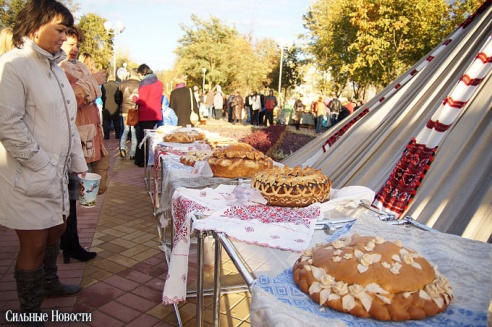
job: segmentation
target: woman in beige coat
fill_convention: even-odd
[[[59,251],[59,239],[65,228],[64,220],[69,213],[68,182],[68,172],[84,173],[88,168],[83,156],[79,135],[75,126],[76,104],[74,93],[64,72],[56,64],[66,56],[60,48],[66,37],[66,29],[73,24],[73,17],[66,7],[56,1],[42,1],[30,0],[18,14],[13,31],[13,43],[17,48],[0,56],[0,224],[15,230],[19,240],[20,248],[14,273],[21,311],[27,313],[39,312],[43,297],[68,296],[80,292],[81,287],[77,285],[62,285],[58,279],[56,262]]]
[[[68,40],[63,43],[62,49],[67,53],[67,58],[60,63],[60,67],[64,70],[72,85],[76,97],[78,110],[76,120],[76,124],[79,128],[82,126],[93,126],[95,134],[91,139],[91,151],[85,150],[86,162],[91,163],[99,161],[103,155],[108,154],[103,144],[103,132],[101,119],[99,114],[99,110],[95,104],[95,100],[102,95],[100,85],[106,83],[106,75],[104,69],[93,74],[85,64],[77,60],[80,44],[83,42],[81,32],[74,26],[67,31]]]
[[[242,112],[244,108],[244,100],[239,91],[237,91],[233,101],[233,105],[232,120],[233,124],[242,122]]]
[[[76,125],[82,140],[82,146],[84,150],[85,158],[90,167],[92,172],[101,175],[101,181],[100,190],[106,188],[106,180],[109,163],[108,153],[105,148],[103,142],[103,131],[99,111],[94,100],[102,94],[99,85],[106,83],[106,75],[104,70],[92,73],[90,69],[83,63],[77,60],[80,47],[83,40],[80,30],[74,26],[67,29],[67,40],[63,43],[62,48],[67,55],[67,59],[60,63],[60,67],[64,70],[67,76],[70,81],[76,97],[77,107]],[[63,250],[64,263],[69,263],[71,257],[84,262],[96,257],[96,252],[91,252],[87,251],[80,245],[77,227],[77,218],[76,201],[78,198],[78,180],[73,174],[69,175],[70,181],[68,186],[70,194],[70,214],[67,219],[67,228],[61,239],[61,246]],[[88,134],[83,131],[92,131],[92,134]]]

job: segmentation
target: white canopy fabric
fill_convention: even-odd
[[[340,188],[353,185],[366,186],[378,192],[384,187],[407,147],[425,128],[442,107],[444,101],[452,92],[489,39],[492,33],[492,1],[489,1],[445,41],[372,99],[367,104],[283,161],[287,166],[304,165],[322,170],[333,182],[333,188]],[[492,143],[492,78],[489,72],[470,96],[469,100],[440,138],[437,149],[419,186],[401,216],[410,216],[420,222],[440,231],[486,242],[492,233],[492,151],[487,149]]]

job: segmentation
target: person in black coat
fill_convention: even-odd
[[[342,106],[340,111],[338,115],[337,122],[337,123],[341,121],[345,118],[349,116],[350,115],[350,111],[344,106]]]
[[[121,132],[121,118],[120,120],[121,109],[120,105],[115,101],[115,94],[118,89],[118,85],[115,81],[115,77],[113,75],[109,75],[108,80],[103,86],[105,92],[102,98],[103,102],[103,111],[102,109],[103,122],[104,138],[109,140],[110,136],[111,127],[113,127],[115,131],[115,138],[120,140]]]

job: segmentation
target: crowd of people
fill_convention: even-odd
[[[222,119],[234,124],[249,124],[257,126],[269,126],[274,124],[274,111],[279,105],[277,99],[273,94],[273,90],[269,90],[267,96],[255,91],[248,95],[243,96],[239,90],[231,93],[227,96],[223,93],[221,86],[217,86],[208,90],[202,95],[195,91],[195,97],[199,107],[200,116],[204,119]]]
[[[323,133],[347,117],[364,104],[361,100],[355,102],[351,99],[347,99],[342,102],[337,96],[333,94],[332,97],[328,98],[319,97],[317,101],[313,102],[307,112],[312,115],[314,119],[314,125],[317,134]],[[297,119],[301,121],[301,115],[306,113],[306,110],[298,115]]]
[[[330,97],[324,97],[320,96],[317,100],[307,104],[303,103],[303,96],[298,96],[292,99],[291,103],[292,111],[289,117],[280,117],[282,108],[274,94],[273,90],[268,90],[266,96],[262,93],[255,91],[248,95],[242,96],[240,90],[227,96],[223,92],[219,84],[213,89],[205,91],[203,95],[198,94],[198,89],[195,85],[195,98],[198,105],[200,114],[203,119],[222,119],[234,124],[240,123],[245,124],[250,124],[256,126],[271,126],[276,121],[282,124],[287,120],[299,130],[302,126],[315,128],[317,134],[322,133],[342,120],[364,104],[361,100],[356,101],[352,99],[340,99],[334,94]],[[306,114],[310,119],[306,121]],[[277,117],[273,116],[276,112]]]

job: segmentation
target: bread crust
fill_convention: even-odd
[[[397,321],[421,319],[435,315],[445,310],[454,297],[451,285],[443,275],[424,258],[414,251],[402,246],[400,242],[390,242],[379,237],[354,235],[350,238],[338,239],[333,242],[319,245],[304,252],[303,256],[294,264],[293,275],[294,280],[301,290],[310,295],[313,300],[320,304],[342,312],[346,312],[358,317]]]
[[[191,166],[195,166],[196,161],[202,161],[206,160],[212,155],[213,151],[211,150],[193,150],[180,157],[180,162],[185,165]]]
[[[329,199],[331,187],[331,182],[329,178],[319,170],[308,167],[301,168],[299,165],[292,168],[285,166],[283,167],[276,167],[257,173],[252,179],[251,186],[259,191],[267,201],[269,205],[288,207],[304,207],[316,202],[324,202]]]
[[[192,143],[195,141],[195,137],[185,132],[174,132],[176,133],[168,134],[164,135],[163,140],[164,142],[183,143]]]
[[[273,160],[254,148],[250,145],[245,143],[235,143],[220,149],[215,150],[210,158],[207,159],[208,162],[215,177],[236,178],[249,178],[258,172],[273,167]]]

